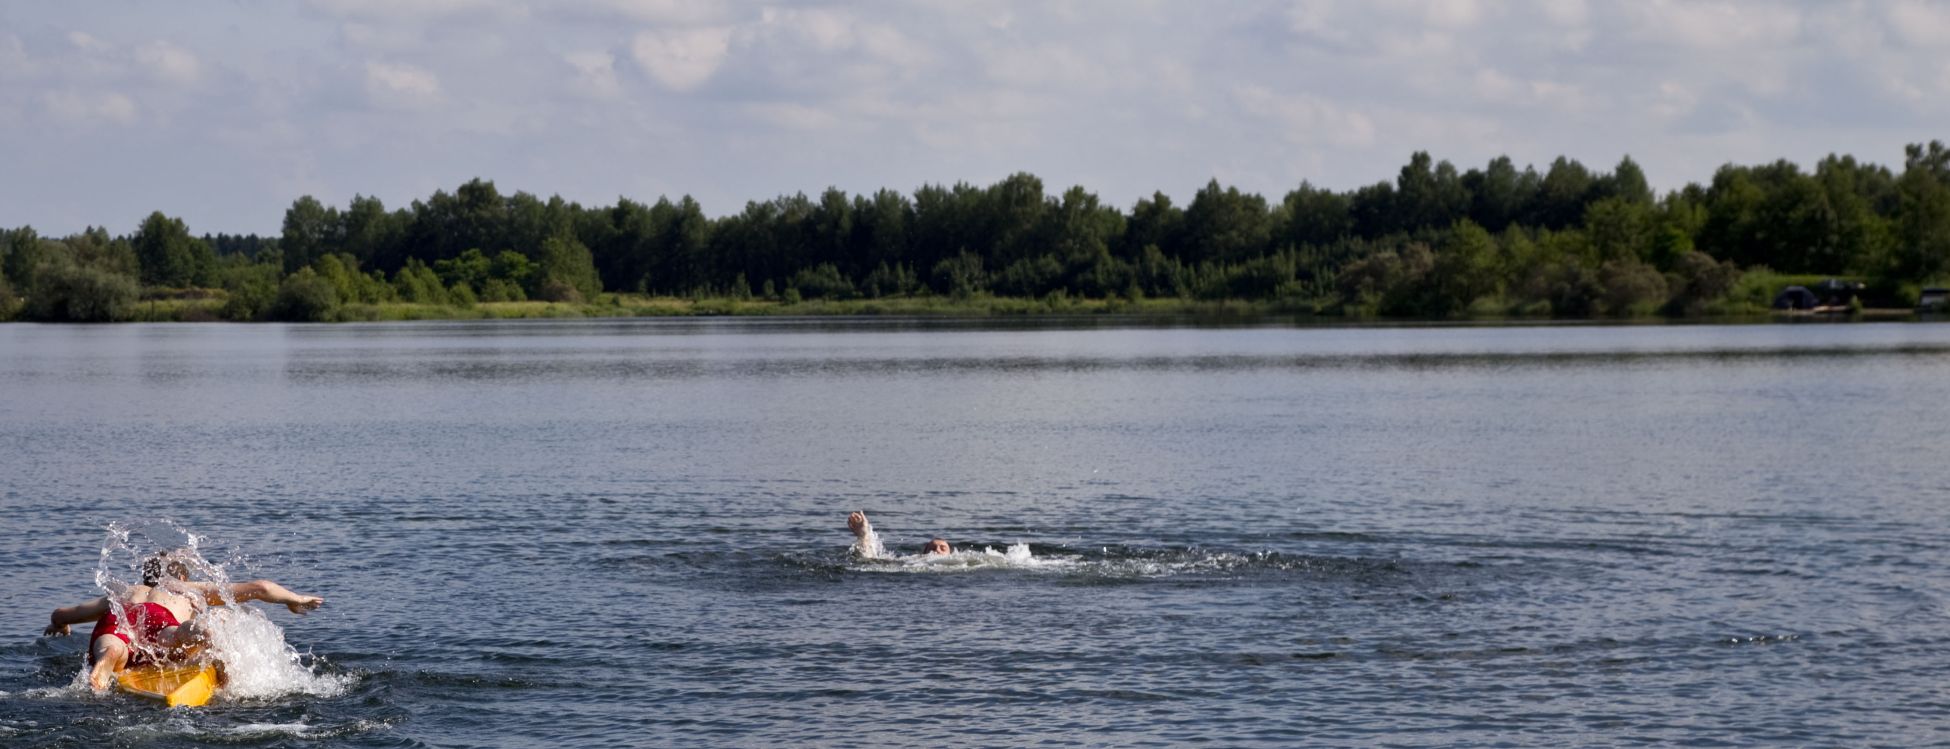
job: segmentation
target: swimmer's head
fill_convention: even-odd
[[[146,559],[142,566],[142,585],[155,586],[165,577],[180,580],[187,580],[190,570],[187,560],[191,553],[186,549],[178,549],[156,553]]]
[[[936,537],[927,542],[924,547],[924,553],[930,555],[946,555],[952,553],[952,549],[948,542],[942,538]]]

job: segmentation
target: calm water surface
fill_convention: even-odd
[[[0,326],[0,746],[350,746],[1180,746],[1950,745],[1950,324],[1486,328],[1247,328],[888,321],[581,321],[310,326],[232,325]],[[165,518],[197,534],[239,574],[271,577],[330,601],[313,617],[267,614],[321,682],[177,712],[75,688],[84,638],[37,639],[49,609],[91,597],[110,522],[167,538]],[[844,513],[864,508],[893,548],[909,553],[937,533],[965,551],[947,562],[864,563],[848,558]]]

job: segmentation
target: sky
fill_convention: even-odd
[[[1831,152],[1901,168],[1904,144],[1950,138],[1950,1],[1772,2],[1632,0],[994,1],[807,2],[724,0],[215,0],[43,2],[0,1],[0,226],[32,225],[48,236],[96,225],[127,234],[152,210],[183,218],[194,233],[278,233],[285,209],[303,194],[340,207],[362,193],[396,208],[479,176],[500,188],[598,205],[693,195],[711,216],[738,212],[749,201],[834,187],[853,193],[963,182],[984,186],[1018,171],[1036,174],[1052,194],[1079,184],[1120,208],[1160,190],[1182,202],[1211,179],[1277,200],[1304,181],[1340,191],[1391,179],[1418,149],[1467,170],[1500,155],[1543,169],[1560,154],[1606,172],[1629,154],[1661,191],[1709,180],[1717,166],[1790,160],[1808,166]]]

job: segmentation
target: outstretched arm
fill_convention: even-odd
[[[250,582],[232,585],[238,601],[256,600],[285,605],[292,613],[302,615],[319,608],[323,603],[322,597],[299,594],[269,580],[259,580]]]
[[[85,603],[53,610],[50,617],[50,624],[43,630],[43,636],[68,636],[72,624],[94,621],[110,611],[110,605],[107,597],[100,597]]]
[[[249,582],[224,584],[200,583],[195,585],[204,595],[210,605],[220,605],[234,602],[261,601],[285,605],[292,613],[302,615],[318,608],[323,604],[323,598],[296,593],[270,580],[257,580]]]

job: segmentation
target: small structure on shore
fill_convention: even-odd
[[[1776,296],[1772,304],[1775,310],[1834,314],[1851,312],[1865,286],[1861,283],[1829,278],[1809,287],[1789,286]]]
[[[1834,278],[1828,278],[1816,284],[1810,289],[1820,301],[1821,306],[1847,307],[1866,287],[1863,283],[1846,281]]]
[[[1950,312],[1950,288],[1940,287],[1929,287],[1921,290],[1919,297],[1917,309],[1920,312]]]
[[[1776,310],[1811,310],[1819,305],[1819,301],[1813,292],[1802,286],[1789,286],[1773,299],[1772,308]]]

